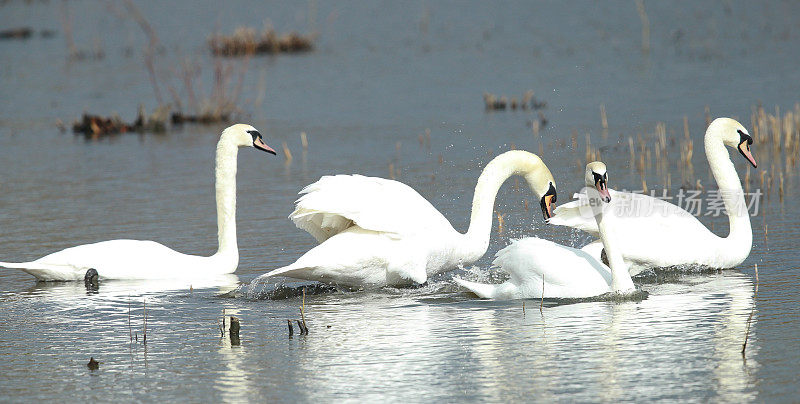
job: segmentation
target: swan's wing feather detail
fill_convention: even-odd
[[[448,220],[424,198],[412,188],[400,182],[381,178],[356,175],[322,176],[318,181],[307,186],[300,192],[301,196],[296,202],[296,207],[289,217],[297,227],[308,232],[320,243],[354,225],[369,230],[399,235],[419,233],[432,228],[453,229]]]
[[[605,208],[604,212],[610,212],[615,221],[615,228],[621,232],[632,231],[640,238],[642,230],[651,229],[658,229],[657,233],[668,234],[691,231],[708,231],[695,217],[685,210],[665,200],[648,195],[610,190],[611,201]],[[599,236],[599,232],[587,198],[575,193],[576,200],[557,207],[555,211],[555,216],[548,220],[550,224],[568,226],[585,231],[595,236]]]
[[[587,198],[581,198],[576,192],[573,196],[576,200],[557,206],[554,212],[554,216],[548,219],[548,223],[555,225],[566,226],[581,230],[591,234],[599,237],[599,233],[596,222],[592,216],[586,217],[582,214],[589,207]]]

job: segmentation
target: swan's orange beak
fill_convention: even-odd
[[[757,164],[754,158],[751,153],[750,149],[750,145],[753,141],[744,140],[738,145],[738,149],[743,156],[751,163],[754,168],[757,168]]]
[[[259,136],[255,140],[254,139],[253,146],[258,149],[274,155],[276,155],[276,153],[274,149],[264,143],[261,137]]]
[[[611,199],[610,194],[608,190],[606,181],[600,180],[595,183],[596,188],[598,191],[600,195],[602,200],[607,203],[611,201]]]
[[[552,218],[554,215],[553,211],[555,206],[554,201],[555,195],[545,195],[542,199],[542,209],[543,215],[545,220]]]

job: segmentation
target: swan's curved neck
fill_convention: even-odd
[[[615,243],[614,234],[608,223],[609,219],[613,220],[613,215],[604,216],[603,209],[612,209],[609,205],[605,204],[600,205],[600,201],[599,196],[593,201],[603,208],[596,208],[595,218],[597,223],[601,242],[605,251],[611,271],[611,288],[612,292],[625,292],[635,289],[635,288],[620,251]]]
[[[505,180],[514,175],[523,175],[532,189],[536,189],[533,180],[538,177],[545,174],[550,177],[549,171],[539,157],[525,151],[509,151],[498,156],[485,167],[478,180],[474,192],[469,229],[465,235],[467,242],[465,247],[469,249],[469,255],[477,255],[478,258],[484,254],[488,248],[490,238],[493,216],[494,204],[497,193]]]
[[[742,186],[734,165],[723,142],[721,134],[709,128],[704,140],[705,151],[712,174],[718,184],[719,196],[723,201],[729,218],[730,230],[729,235],[724,240],[726,249],[735,249],[740,254],[748,255],[752,244],[752,229]],[[728,255],[734,251],[727,250]]]
[[[231,255],[236,257],[238,262],[238,249],[236,233],[236,179],[238,146],[229,141],[223,136],[218,143],[216,155],[216,167],[215,171],[216,179],[215,187],[216,191],[218,234],[218,241],[219,245],[217,255]]]

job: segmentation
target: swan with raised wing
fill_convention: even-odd
[[[483,284],[454,278],[454,281],[482,298],[494,299],[549,298],[588,298],[610,293],[628,294],[636,290],[617,247],[616,238],[617,231],[614,225],[614,217],[607,215],[610,201],[607,185],[607,172],[605,164],[601,162],[592,162],[587,165],[585,175],[586,193],[598,227],[602,243],[608,254],[610,265],[605,265],[599,260],[581,250],[561,245],[548,240],[532,237],[516,240],[496,254],[493,266],[501,269],[510,275],[510,279],[502,284]]]
[[[398,286],[424,283],[429,277],[476,261],[486,252],[489,243],[495,197],[502,183],[512,175],[522,175],[539,201],[545,219],[551,217],[556,197],[555,182],[549,170],[539,157],[529,152],[515,150],[503,153],[490,161],[482,172],[475,188],[469,230],[464,234],[457,232],[446,218],[414,189],[397,181],[357,175],[325,176],[302,190],[294,211],[289,217],[297,226],[311,234],[320,244],[307,252],[294,263],[263,275],[251,283],[251,289],[266,278],[278,275],[355,287],[380,287],[388,285]]]
[[[730,118],[717,118],[708,126],[704,139],[705,153],[712,173],[718,185],[718,194],[723,202],[729,218],[729,233],[727,237],[720,237],[711,232],[694,216],[680,207],[652,196],[625,192],[610,191],[612,213],[620,219],[615,221],[615,230],[618,234],[619,249],[632,275],[651,268],[694,266],[725,269],[739,265],[748,257],[752,246],[752,232],[749,214],[740,180],[725,146],[735,148],[754,167],[758,167],[750,149],[753,139],[740,123]],[[598,235],[598,227],[586,205],[587,201],[579,199],[558,207],[549,223],[568,226]],[[602,254],[602,247],[596,241],[583,248],[597,257]]]
[[[217,145],[216,156],[216,193],[218,232],[218,251],[209,257],[184,254],[153,241],[119,239],[76,246],[55,252],[31,262],[0,262],[0,267],[20,269],[43,281],[63,281],[87,279],[93,277],[101,279],[172,279],[188,277],[207,276],[233,273],[237,269],[239,257],[236,235],[235,213],[236,209],[236,182],[238,147],[252,147],[275,155],[274,150],[265,144],[260,133],[252,125],[236,124],[224,130]]]

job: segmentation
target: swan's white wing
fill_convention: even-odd
[[[610,190],[611,201],[604,209],[605,215],[613,215],[615,219],[615,228],[621,232],[626,231],[635,231],[639,233],[646,230],[655,230],[662,233],[700,232],[709,232],[695,217],[685,210],[662,199],[656,198],[649,195]],[[598,228],[587,198],[583,197],[579,194],[574,194],[578,199],[562,205],[555,209],[555,216],[548,220],[550,224],[567,226],[585,231],[595,236],[599,236]]]
[[[590,212],[588,199],[582,194],[577,193],[572,196],[576,200],[557,206],[554,212],[554,216],[546,221],[550,224],[570,227],[587,232],[595,236],[599,236],[599,232],[595,218],[586,212]],[[615,201],[612,196],[612,203]],[[613,192],[613,190],[608,191]]]
[[[317,182],[307,186],[299,193],[303,195],[297,200],[295,209],[289,217],[298,227],[308,232],[320,243],[350,227],[354,224],[364,229],[398,235],[419,233],[434,229],[439,231],[453,229],[448,220],[424,198],[412,188],[400,182],[386,179],[356,175],[322,176]]]
[[[713,265],[715,252],[720,238],[713,234],[695,217],[685,210],[664,200],[647,195],[611,191],[611,202],[604,208],[604,218],[613,222],[616,241],[625,260],[630,265],[629,269],[634,275],[646,268],[655,267],[665,267],[697,262]],[[556,216],[550,219],[551,224],[571,226],[599,236],[596,223],[586,200],[582,198],[564,205],[556,209]]]

